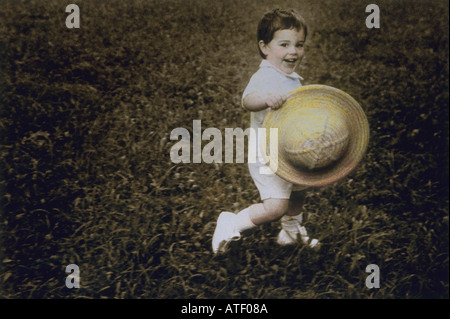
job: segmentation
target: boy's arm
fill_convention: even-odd
[[[274,110],[279,109],[285,102],[287,98],[286,95],[270,93],[264,93],[254,92],[245,96],[242,102],[242,106],[249,111],[255,112],[263,110],[269,107]]]

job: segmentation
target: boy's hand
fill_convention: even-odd
[[[273,110],[277,110],[278,109],[286,102],[287,98],[287,96],[286,95],[276,94],[268,94],[267,98],[266,99],[266,105]]]

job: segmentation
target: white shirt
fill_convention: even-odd
[[[300,80],[304,79],[295,72],[288,74],[285,73],[266,60],[263,59],[258,70],[251,78],[243,94],[242,98],[242,102],[246,96],[252,93],[271,93],[286,94],[302,86]],[[267,108],[263,110],[255,112],[251,112],[251,116],[250,127],[257,132],[258,128],[262,127],[265,118],[271,108]],[[261,161],[259,150],[258,138],[256,133],[255,140],[250,137],[249,144],[250,146],[255,145],[257,146],[257,153],[258,162]]]
[[[258,70],[251,78],[243,94],[242,100],[249,94],[257,92],[264,93],[271,93],[286,94],[302,86],[300,80],[304,79],[295,72],[288,74],[285,73],[266,60],[263,59]],[[267,108],[263,110],[255,112],[251,112],[251,127],[254,128],[262,127],[264,119],[270,110],[271,109]]]

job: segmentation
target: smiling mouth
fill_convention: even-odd
[[[297,59],[284,59],[285,62],[289,63],[293,63],[297,62]]]

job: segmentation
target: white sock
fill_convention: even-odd
[[[236,213],[237,219],[237,230],[240,232],[256,227],[256,226],[252,221],[249,214],[249,208],[246,208],[238,213],[237,215]]]
[[[301,225],[303,219],[303,215],[304,214],[300,213],[296,215],[284,215],[281,219],[281,224],[283,229],[289,232],[297,233],[298,231],[298,226],[302,226]]]

